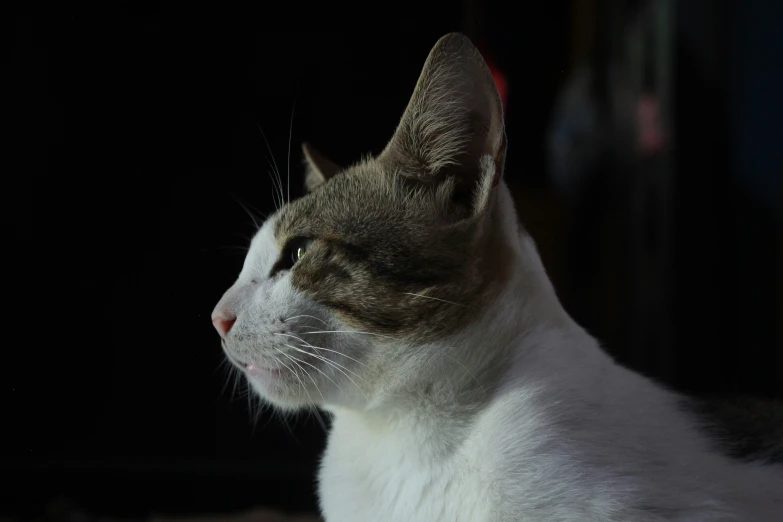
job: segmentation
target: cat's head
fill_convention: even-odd
[[[287,204],[268,219],[254,237],[240,275],[215,308],[213,318],[229,360],[242,370],[258,393],[277,406],[291,408],[315,404],[338,404],[356,407],[368,406],[421,362],[454,356],[439,353],[439,346],[476,321],[501,291],[510,271],[509,223],[515,223],[515,214],[502,179],[506,143],[501,102],[489,70],[475,47],[461,34],[449,34],[438,41],[428,57],[412,97],[395,133],[382,153],[343,170],[305,145],[308,195]]]

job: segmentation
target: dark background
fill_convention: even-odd
[[[381,150],[395,128],[431,46],[447,31],[463,30],[475,41],[508,83],[507,120],[510,147],[506,172],[523,223],[530,229],[566,308],[622,362],[676,389],[696,395],[747,394],[781,399],[783,372],[780,302],[780,177],[783,164],[781,4],[773,0],[740,2],[645,2],[578,0],[520,3],[512,9],[498,1],[431,4],[431,13],[413,4],[386,11],[354,13],[339,24],[301,18],[296,32],[287,32],[286,15],[205,12],[195,21],[173,6],[158,4],[98,13],[76,10],[15,18],[10,75],[10,153],[4,171],[6,338],[2,369],[3,444],[0,470],[14,481],[0,496],[0,515],[31,516],[62,495],[89,511],[113,516],[233,511],[263,504],[297,512],[315,509],[314,473],[325,436],[315,420],[303,416],[283,421],[266,410],[255,420],[244,397],[231,397],[217,336],[208,320],[213,306],[238,273],[253,225],[242,204],[264,214],[274,209],[269,163],[271,156],[290,178],[291,197],[301,194],[301,142],[307,140],[342,165]],[[564,118],[592,106],[596,123],[570,137],[572,148],[590,150],[590,160],[570,162],[565,182],[554,181],[554,159],[547,146],[560,113]],[[656,99],[666,146],[642,155],[635,146],[636,102],[646,94]],[[558,101],[578,70],[587,64],[593,72],[582,103],[570,112]]]

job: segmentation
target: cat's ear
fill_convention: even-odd
[[[308,143],[304,141],[302,148],[304,154],[305,172],[305,188],[307,192],[311,192],[316,188],[327,181],[342,169],[342,168],[327,158]]]
[[[481,55],[465,35],[452,33],[441,38],[432,49],[426,61],[411,99],[392,138],[378,159],[392,163],[398,171],[427,183],[439,183],[453,177],[454,185],[453,200],[468,207],[474,215],[486,209],[492,195],[492,189],[502,177],[505,160],[506,141],[501,100],[490,71]]]

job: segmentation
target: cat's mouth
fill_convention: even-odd
[[[248,364],[245,368],[245,372],[249,375],[261,377],[270,376],[279,376],[282,371],[278,368],[271,368],[260,366],[253,364]]]
[[[259,377],[279,376],[281,372],[280,368],[275,368],[261,365],[254,363],[245,363],[235,358],[227,353],[227,356],[232,364],[233,364],[248,375]]]
[[[280,376],[282,368],[250,362],[246,362],[242,361],[230,353],[226,346],[225,340],[221,344],[224,352],[229,362],[242,371],[249,375],[259,377]]]

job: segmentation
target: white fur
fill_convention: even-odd
[[[500,224],[514,253],[512,279],[485,314],[461,332],[432,345],[409,346],[391,339],[355,333],[323,334],[319,346],[332,348],[329,356],[355,373],[356,387],[332,367],[315,363],[332,381],[315,372],[311,389],[307,382],[269,388],[263,381],[253,382],[258,392],[276,404],[290,408],[308,403],[300,389],[307,390],[313,402],[333,413],[333,423],[319,478],[321,508],[328,522],[554,521],[777,521],[783,519],[783,472],[780,467],[736,462],[717,454],[675,403],[676,396],[645,378],[616,364],[563,310],[544,271],[532,240],[518,228],[512,201],[504,182],[496,188]],[[236,326],[273,340],[273,323],[257,317],[308,314],[330,323],[333,330],[348,330],[323,309],[292,288],[286,275],[274,280],[263,279],[279,254],[267,223],[255,238],[241,277],[218,306],[265,309],[265,314],[240,314]],[[264,343],[250,346],[228,343],[240,357],[268,357]]]
[[[370,341],[352,334],[322,307],[290,285],[290,273],[285,273],[269,278],[270,271],[281,255],[273,234],[277,213],[268,219],[254,237],[239,276],[236,281],[225,293],[215,308],[215,313],[228,310],[238,318],[224,344],[224,350],[236,361],[285,370],[283,379],[272,380],[247,373],[249,383],[259,395],[280,409],[297,409],[327,403],[358,407],[364,404],[366,392],[357,386],[352,387],[340,384],[341,379],[350,385],[355,371],[350,368]],[[304,338],[312,346],[306,346],[296,338]],[[322,363],[320,358],[329,358],[329,363]],[[245,365],[238,365],[239,370],[245,370]],[[320,334],[332,331],[340,333]]]

